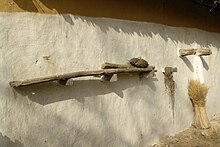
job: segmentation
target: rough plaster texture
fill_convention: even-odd
[[[193,120],[193,109],[187,95],[187,86],[188,80],[194,77],[194,57],[179,58],[177,52],[179,48],[208,47],[214,52],[211,56],[202,58],[204,79],[210,87],[207,103],[207,110],[210,118],[220,113],[218,90],[220,88],[219,65],[220,34],[211,33],[195,29],[168,27],[163,25],[148,23],[142,23],[101,18],[89,18],[70,15],[47,15],[28,13],[0,13],[0,67],[1,71],[0,94],[0,121],[0,138],[5,146],[39,147],[139,147],[147,146],[176,133],[190,126]],[[9,86],[8,81],[65,73],[82,70],[100,69],[100,65],[104,62],[126,63],[131,58],[140,56],[148,60],[150,64],[156,66],[158,72],[155,78],[139,80],[138,76],[124,75],[118,76],[118,80],[110,83],[101,82],[93,78],[74,79],[64,86],[53,83],[25,87],[14,89]],[[176,82],[175,105],[175,116],[173,120],[170,99],[165,90],[164,79],[161,68],[167,66],[173,66],[178,68],[178,72],[173,74]]]

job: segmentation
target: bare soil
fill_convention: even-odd
[[[216,119],[211,122],[211,128],[202,130],[203,129],[197,129],[194,127],[193,126],[182,132],[174,136],[170,137],[158,144],[155,144],[150,147],[220,147],[220,118]]]

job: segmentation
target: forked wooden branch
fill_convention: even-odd
[[[82,77],[89,76],[106,75],[116,74],[127,73],[148,73],[155,69],[153,68],[155,67],[150,66],[147,68],[137,68],[133,67],[127,68],[107,69],[98,70],[88,71],[82,71],[70,73],[59,75],[45,77],[29,79],[27,80],[13,81],[9,82],[10,86],[12,87],[16,87],[29,85],[42,83],[54,81],[64,80],[64,81],[69,79],[72,78]]]

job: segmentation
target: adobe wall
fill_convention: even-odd
[[[219,65],[220,34],[212,33],[200,30],[181,27],[170,27],[152,23],[127,21],[104,18],[83,17],[69,14],[61,15],[49,15],[24,12],[26,13],[0,13],[0,20],[0,78],[0,101],[0,129],[2,142],[6,145],[14,145],[28,147],[37,146],[70,147],[68,146],[80,147],[129,147],[146,146],[179,132],[190,126],[193,121],[193,109],[187,94],[187,86],[188,80],[193,78],[197,75],[193,55],[182,59],[177,56],[178,49],[199,47],[212,49],[213,55],[202,58],[204,79],[210,88],[207,100],[207,109],[210,119],[220,113],[218,90],[220,88]],[[158,70],[155,78],[139,80],[138,75],[119,75],[118,80],[109,83],[101,82],[94,77],[70,80],[67,86],[51,83],[40,85],[36,85],[14,89],[9,86],[9,81],[14,80],[24,79],[84,70],[100,69],[100,65],[105,62],[125,63],[131,58],[140,56],[145,59]],[[173,119],[170,98],[165,89],[163,76],[161,68],[167,66],[178,67],[178,72],[173,74],[176,83],[175,104],[175,115]]]

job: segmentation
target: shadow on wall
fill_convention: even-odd
[[[4,137],[0,131],[0,147],[24,147],[24,145],[20,142],[16,140],[14,141],[16,142],[11,141],[11,139],[9,137],[5,136]]]
[[[94,121],[95,124],[102,124],[99,131],[92,127],[88,131],[74,124],[77,122],[71,122],[59,116],[53,112],[49,113],[48,118],[54,124],[47,123],[44,127],[48,136],[61,142],[64,140],[72,140],[72,146],[82,146],[82,144],[86,146],[100,146],[100,142],[109,142],[109,146],[111,146],[111,143],[117,146],[126,146],[130,147],[134,146],[132,141],[127,140],[124,135],[120,134],[111,124],[112,118],[104,108],[96,103],[99,97],[94,97],[97,96],[106,95],[112,93],[116,94],[120,98],[124,98],[124,90],[131,88],[128,92],[130,96],[125,99],[128,99],[128,109],[132,117],[132,121],[139,124],[133,126],[136,128],[138,134],[135,135],[140,138],[140,142],[137,142],[137,146],[143,146],[149,138],[149,136],[146,136],[141,127],[141,122],[139,113],[139,109],[134,108],[134,104],[141,101],[143,105],[147,107],[153,105],[154,107],[146,113],[150,115],[148,119],[150,120],[150,124],[158,126],[147,130],[150,131],[152,136],[159,134],[158,137],[163,137],[164,129],[159,120],[153,116],[151,112],[155,111],[160,109],[156,99],[151,99],[146,98],[147,95],[151,90],[153,94],[156,90],[155,82],[159,81],[155,78],[145,79],[139,80],[138,75],[119,75],[117,81],[111,82],[102,82],[98,80],[78,80],[68,81],[68,84],[74,83],[71,85],[64,86],[58,84],[54,82],[23,87],[17,88],[15,89],[17,94],[28,97],[32,101],[37,103],[41,105],[46,105],[54,103],[71,99],[75,99],[80,103],[85,103],[87,97],[91,101],[84,106],[83,105],[83,109],[88,109],[90,113],[96,116],[97,121]],[[149,90],[144,91],[143,96],[137,96],[139,92],[143,92],[143,87]],[[61,132],[66,135],[58,136],[56,135]],[[56,129],[52,129],[52,126],[60,126]],[[69,129],[59,130],[63,128],[67,128]],[[91,124],[84,123],[86,126]],[[142,88],[138,88],[140,85]],[[158,130],[154,128],[160,128]],[[117,124],[120,125],[124,124]]]
[[[192,72],[194,72],[194,68],[193,65],[187,57],[180,57],[186,65],[190,70]],[[200,56],[201,61],[202,61],[203,67],[207,72],[209,69],[209,65],[208,64],[202,56]]]
[[[146,85],[153,91],[157,90],[156,89],[154,82],[158,80],[154,78],[150,79],[144,79],[140,81],[138,76],[119,75],[117,81],[113,82],[102,82],[99,80],[74,80],[70,82],[73,84],[64,86],[54,82],[42,84],[27,86],[16,88],[16,91],[19,93],[23,96],[28,96],[29,99],[42,105],[45,105],[53,103],[70,99],[75,99],[81,103],[84,103],[86,97],[92,97],[101,95],[105,95],[110,93],[114,93],[123,99],[124,95],[123,94],[123,90],[125,90],[129,88],[141,86]]]
[[[200,45],[200,47],[206,48],[211,47],[216,47],[218,50],[220,47],[220,43],[213,38],[207,37],[206,35],[202,36],[198,34],[198,30],[195,30],[195,32],[189,28],[184,29],[180,29],[171,27],[166,27],[162,25],[160,26],[142,22],[132,22],[119,20],[98,18],[84,17],[85,16],[92,16],[87,14],[93,13],[93,10],[102,9],[97,12],[99,15],[103,11],[103,13],[108,9],[113,7],[107,7],[104,5],[116,5],[117,9],[125,7],[123,3],[119,6],[114,3],[116,2],[110,1],[106,4],[102,4],[105,6],[100,5],[89,2],[76,1],[72,1],[69,3],[58,1],[55,2],[46,0],[41,0],[43,1],[37,0],[31,1],[27,3],[22,0],[14,0],[15,3],[20,7],[25,10],[36,12],[41,11],[44,11],[42,13],[46,13],[45,11],[50,10],[55,11],[61,15],[66,22],[70,25],[74,25],[74,21],[79,20],[86,23],[92,27],[98,27],[101,31],[106,33],[111,29],[113,29],[119,33],[121,32],[126,33],[132,35],[147,36],[152,37],[158,35],[166,41],[172,40],[175,44],[182,43],[189,45],[196,43]],[[149,18],[156,15],[156,17],[162,17],[165,15],[161,12],[165,12],[161,10],[155,6],[154,2],[149,2],[149,6],[146,7],[152,6],[154,9],[149,12],[145,12],[145,8],[143,14],[152,14],[145,17]],[[206,25],[210,28],[215,28],[210,24],[205,24],[209,22],[206,18],[206,23],[203,23],[205,18],[202,18],[202,21],[199,20],[194,23],[199,24]],[[128,4],[135,7],[139,8],[143,2],[137,2],[138,7],[134,5],[134,2],[129,1]],[[126,15],[131,16],[135,18],[137,14],[132,14],[129,10],[129,14]],[[108,15],[114,15],[112,9],[108,11]],[[155,9],[160,11],[159,14],[153,14]],[[81,9],[85,9],[90,12],[82,12],[81,13]],[[124,12],[118,13],[116,10],[118,16]],[[187,14],[187,18],[192,15]],[[159,22],[157,21],[151,21],[145,20],[151,22]],[[220,9],[218,13],[220,17]],[[107,17],[105,16],[98,16],[101,17]],[[81,16],[75,16],[77,15],[83,15]],[[113,16],[112,18],[118,18]],[[38,5],[36,2],[33,2],[38,1]],[[103,2],[99,1],[100,4]],[[93,14],[97,17],[98,15]],[[163,18],[157,18],[160,19],[165,19]],[[135,19],[129,19],[132,20],[137,20]],[[200,17],[198,16],[196,15],[195,17]],[[173,26],[178,26],[177,24]],[[193,2],[189,2],[190,4]],[[216,20],[216,18],[212,20]],[[192,19],[195,21],[196,19]],[[91,8],[94,7],[94,9]],[[136,11],[133,12],[136,13]]]
[[[94,18],[90,17],[74,16],[70,14],[61,14],[67,23],[74,25],[74,21],[77,20],[81,20],[82,22],[86,22],[89,26],[94,27],[98,27],[102,32],[106,33],[113,28],[116,32],[120,33],[122,32],[131,35],[137,35],[141,37],[145,37],[147,36],[152,38],[155,36],[159,35],[163,40],[167,42],[171,40],[177,45],[183,43],[189,45],[199,44],[201,48],[209,48],[216,47],[219,52],[220,44],[220,42],[215,38],[211,39],[206,35],[201,35],[198,31],[203,31],[201,30],[193,30],[190,28],[180,29],[182,28],[167,27],[162,25],[160,26],[149,23],[139,22],[131,22],[127,21],[110,19]]]
[[[73,82],[73,85],[66,86],[60,85],[56,83],[48,83],[17,88],[16,90],[20,95],[28,97],[30,100],[35,102],[41,105],[46,105],[54,103],[71,99],[75,99],[80,103],[87,103],[83,107],[83,109],[88,109],[90,113],[95,115],[97,121],[94,121],[95,124],[102,124],[99,131],[92,127],[88,131],[76,125],[79,122],[71,122],[70,120],[60,116],[53,112],[48,113],[48,119],[54,124],[48,123],[44,127],[48,136],[61,142],[64,140],[72,140],[72,146],[82,146],[83,143],[86,146],[99,146],[101,142],[109,142],[109,146],[111,146],[111,143],[117,146],[126,146],[130,147],[134,146],[133,142],[126,139],[124,135],[119,133],[111,124],[112,120],[112,115],[109,115],[105,108],[96,103],[98,99],[103,97],[94,97],[104,95],[111,93],[118,95],[118,98],[124,98],[124,90],[129,89],[126,94],[130,96],[125,98],[128,99],[128,111],[130,114],[136,133],[134,136],[139,138],[137,143],[135,146],[142,146],[150,141],[154,136],[158,136],[160,139],[164,139],[167,131],[167,127],[165,127],[163,123],[161,123],[160,117],[155,117],[154,113],[160,110],[161,105],[159,97],[150,98],[146,98],[150,91],[155,94],[156,88],[155,82],[159,81],[155,78],[147,79],[142,79],[140,82],[138,75],[131,75],[133,76],[125,75],[119,75],[118,80],[114,82],[101,82],[98,80],[81,80],[83,81],[75,80],[69,82],[69,83]],[[151,132],[151,137],[147,136],[145,131],[143,129],[142,123],[143,123],[141,118],[144,114],[139,114],[141,110],[137,108],[137,105],[140,105],[139,102],[141,102],[141,105],[146,107],[146,108],[150,108],[145,114],[150,126],[147,132]],[[56,135],[61,132],[66,135],[58,136]],[[56,129],[52,129],[53,126],[60,126]],[[117,125],[123,125],[124,122],[122,122]],[[88,104],[86,98],[90,99]],[[63,128],[67,128],[69,129],[59,130]],[[91,124],[84,123],[86,126]],[[141,88],[137,87],[141,86]],[[109,98],[105,97],[107,99]]]
[[[188,58],[186,57],[180,57],[186,65],[190,70],[192,72],[194,72],[194,68],[192,64]]]
[[[33,0],[28,2],[24,0],[13,0],[19,7],[25,11],[33,12],[48,13],[70,14],[77,15],[93,17],[109,17],[111,18],[122,19],[140,21],[145,21],[158,23],[165,24],[173,26],[177,26],[198,28],[207,30],[220,32],[219,26],[220,24],[218,20],[220,19],[220,10],[215,10],[210,13],[210,7],[206,7],[199,4],[192,0],[188,1],[180,0],[179,1],[173,0],[166,1],[164,0],[159,0],[155,1],[151,0],[146,1],[140,0],[132,1],[134,0],[119,0],[121,1],[109,0],[105,1],[101,0],[90,1],[90,0],[79,1],[75,0],[51,1],[52,0]]]

